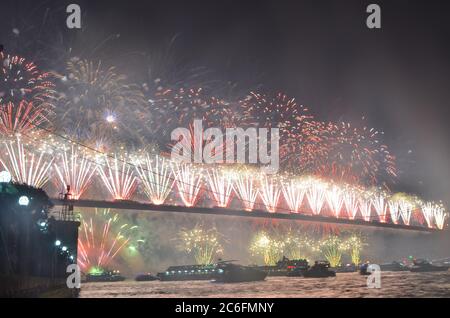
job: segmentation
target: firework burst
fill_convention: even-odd
[[[51,73],[41,72],[36,65],[32,62],[27,61],[23,58],[18,56],[9,56],[0,51],[0,133],[10,135],[16,133],[27,133],[39,126],[50,124],[50,117],[53,113],[55,94]]]
[[[197,264],[205,265],[212,264],[217,255],[221,254],[224,251],[220,242],[220,233],[214,228],[206,230],[203,225],[196,225],[193,229],[189,230],[182,230],[179,235],[180,239],[180,249],[194,256],[194,258]]]
[[[282,256],[284,246],[284,242],[281,240],[273,238],[267,233],[264,231],[259,231],[254,237],[251,243],[250,248],[250,252],[255,256],[262,256],[265,264],[268,265],[275,265]]]
[[[327,189],[327,184],[319,180],[311,179],[308,183],[308,189],[306,193],[307,198],[312,212],[315,215],[319,215],[322,209],[323,205],[325,201]]]
[[[298,213],[302,205],[305,196],[306,190],[305,184],[299,180],[291,180],[286,181],[282,182],[282,191],[291,213]]]
[[[110,265],[114,259],[127,244],[129,244],[138,227],[132,226],[122,222],[119,215],[111,212],[110,209],[95,209],[95,214],[91,217],[83,217],[81,221],[80,234],[78,240],[78,249],[79,253],[78,262],[83,271],[87,271],[93,268],[104,268]]]
[[[344,194],[340,187],[333,185],[331,188],[326,191],[326,198],[329,206],[331,210],[336,218],[339,218],[340,213],[343,206],[344,200]]]

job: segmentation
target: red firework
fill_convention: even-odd
[[[53,103],[55,96],[54,85],[51,79],[51,74],[47,72],[41,72],[33,62],[28,62],[24,58],[17,56],[9,56],[0,51],[0,132],[4,134],[26,133],[38,126],[50,123],[49,117],[53,112],[54,105]]]

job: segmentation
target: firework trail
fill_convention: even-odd
[[[371,201],[372,205],[374,208],[378,216],[380,222],[385,223],[387,222],[387,212],[388,206],[386,203],[386,195],[383,193],[376,193],[372,195]]]
[[[259,188],[259,192],[262,200],[268,212],[275,213],[277,208],[281,192],[280,188],[277,181],[273,178],[266,176],[268,175],[264,175],[260,177]]]
[[[367,245],[359,234],[353,234],[345,240],[342,244],[342,249],[350,251],[350,256],[353,264],[357,266],[361,263],[361,252],[364,245]]]
[[[405,225],[410,225],[410,221],[413,208],[414,208],[413,204],[405,200],[401,200],[399,203],[400,210],[400,214]]]
[[[348,187],[345,191],[344,196],[344,202],[347,213],[349,218],[353,220],[355,219],[358,211],[358,199],[357,195],[353,189],[348,189]]]
[[[96,207],[94,217],[82,218],[78,243],[78,249],[79,253],[78,262],[83,271],[88,271],[93,268],[104,268],[110,265],[111,263],[121,250],[132,240],[132,236],[137,227],[122,223],[118,214],[111,213],[110,209],[106,209],[98,210]]]
[[[319,180],[310,180],[308,185],[308,189],[306,193],[307,198],[311,209],[314,215],[319,215],[322,209],[326,197],[327,185]]]
[[[320,242],[320,249],[323,255],[328,261],[329,262],[331,267],[338,267],[341,263],[342,254],[343,250],[343,245],[341,239],[337,236],[330,236]]]
[[[340,213],[343,206],[344,200],[344,195],[342,190],[338,187],[334,185],[331,188],[326,191],[326,197],[328,204],[331,209],[331,210],[336,218],[339,218]]]
[[[368,199],[364,197],[365,198],[361,198],[358,200],[359,206],[359,208],[364,220],[368,223],[371,219],[371,210],[372,212],[371,205],[371,201]]]
[[[95,164],[92,164],[90,160],[84,155],[80,156],[77,150],[72,145],[69,155],[65,149],[59,157],[59,160],[53,164],[57,175],[57,183],[66,190],[68,185],[70,187],[71,199],[78,200],[88,187],[97,168]]]
[[[178,192],[185,206],[190,207],[195,206],[196,203],[199,197],[199,194],[202,187],[202,174],[203,170],[194,168],[194,166],[186,164],[180,165],[176,164],[173,169],[173,173],[175,176]]]
[[[26,61],[23,57],[6,55],[0,51],[0,133],[11,135],[17,133],[27,133],[39,126],[51,124],[49,118],[53,114],[55,94],[51,73],[41,72],[33,62]]]
[[[217,169],[211,169],[207,171],[207,181],[217,205],[220,207],[228,207],[232,196],[233,186],[233,181],[232,174],[226,171],[221,170]]]
[[[302,205],[305,196],[306,190],[304,183],[298,180],[290,180],[282,182],[282,191],[291,213],[298,213]]]
[[[396,200],[392,200],[388,202],[391,219],[391,220],[394,224],[398,224],[398,222],[400,215],[400,206],[398,201]]]
[[[54,159],[47,160],[44,151],[39,151],[39,155],[37,155],[33,152],[29,152],[24,146],[24,145],[19,137],[17,137],[15,142],[11,141],[10,142],[4,141],[4,145],[6,149],[6,155],[0,155],[0,162],[5,169],[10,173],[15,182],[26,184],[38,188],[42,187],[48,182],[51,167]]]
[[[428,203],[423,203],[421,207],[422,208],[422,212],[425,219],[428,227],[431,228],[433,227],[433,220],[435,215],[436,209],[439,209],[440,207],[436,205],[434,205],[430,202],[426,202]]]
[[[445,211],[444,207],[440,206],[436,206],[434,209],[434,215],[435,221],[437,228],[441,230],[444,228],[445,222],[446,219],[448,215],[445,212]]]
[[[234,188],[244,207],[245,211],[252,211],[259,192],[258,188],[256,186],[257,180],[252,171],[244,170],[245,171],[240,171],[236,173]]]
[[[122,160],[122,165],[119,165],[119,160],[116,155],[113,160],[109,158],[105,155],[103,158],[103,162],[98,164],[97,170],[103,183],[115,200],[126,200],[130,199],[134,192],[137,186],[137,180],[130,165],[127,164],[125,160]]]
[[[168,161],[164,158],[157,156],[152,160],[147,154],[143,166],[140,160],[136,167],[136,171],[143,185],[145,194],[146,194],[153,204],[159,205],[163,204],[171,192],[175,183],[175,179],[173,175],[171,166]]]

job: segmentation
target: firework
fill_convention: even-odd
[[[400,213],[400,209],[399,202],[395,200],[392,200],[388,201],[388,202],[391,219],[391,221],[395,224],[397,224],[399,219]]]
[[[366,245],[363,241],[362,236],[357,234],[353,234],[345,240],[342,245],[342,248],[349,251],[352,262],[354,264],[357,266],[361,263],[361,252],[364,245]]]
[[[265,264],[268,265],[275,265],[282,255],[284,246],[284,242],[282,240],[278,240],[271,237],[267,232],[261,231],[256,234],[253,239],[250,246],[250,250],[253,256],[262,256]]]
[[[309,182],[308,187],[306,194],[311,210],[314,215],[319,215],[322,209],[325,199],[327,189],[327,185],[319,180],[314,180],[314,179]]]
[[[383,193],[376,193],[372,196],[371,201],[372,205],[374,208],[378,216],[380,222],[385,223],[387,222],[387,212],[388,206],[386,203],[386,195]]]
[[[176,164],[173,169],[179,194],[185,206],[190,207],[195,206],[196,203],[199,197],[199,193],[202,187],[202,170],[198,169],[191,165],[187,164],[180,165]]]
[[[372,205],[370,200],[366,198],[360,198],[358,201],[359,205],[359,209],[362,215],[364,220],[368,222],[371,220]]]
[[[410,202],[405,200],[401,200],[399,203],[400,210],[400,214],[405,225],[409,225],[410,223],[411,216],[414,205]]]
[[[188,230],[182,230],[180,233],[180,249],[188,253],[193,255],[195,260],[197,264],[205,265],[212,264],[216,256],[222,253],[222,246],[219,239],[220,233],[214,228],[207,230],[202,225],[196,225],[194,229]]]
[[[23,57],[6,55],[0,51],[0,133],[6,134],[23,133],[27,133],[38,126],[47,125],[50,123],[49,117],[53,114],[55,96],[54,85],[52,81],[50,73],[41,72],[33,62],[26,61]]]
[[[331,267],[338,267],[341,263],[341,262],[343,247],[341,239],[337,236],[333,235],[328,237],[320,242],[320,249],[323,255],[328,261],[329,262]]]
[[[136,188],[137,184],[137,180],[130,165],[124,160],[119,160],[118,156],[114,156],[114,159],[110,159],[105,155],[103,158],[103,162],[98,164],[97,170],[103,183],[112,196],[116,200],[126,200],[130,199],[134,192]],[[119,161],[123,161],[120,166]]]
[[[308,113],[308,109],[296,103],[295,99],[291,98],[284,94],[279,93],[274,96],[269,96],[253,92],[249,92],[251,93],[243,100],[240,103],[243,110],[244,120],[251,125],[257,126],[265,128],[279,127],[282,132],[282,135],[295,127],[304,120],[311,117]]]
[[[177,127],[187,127],[192,123],[194,119],[204,119],[206,112],[214,101],[209,97],[207,95],[202,88],[191,88],[189,89],[181,88],[179,89],[167,89],[157,92],[152,107],[153,110],[152,115],[152,128],[154,133],[163,136],[170,136],[171,131]]]
[[[336,218],[339,218],[340,212],[342,208],[344,201],[344,196],[343,192],[338,186],[334,185],[331,188],[326,191],[326,197],[328,204],[331,209],[331,210]]]
[[[145,194],[146,194],[153,204],[160,205],[164,203],[173,188],[175,181],[170,164],[164,158],[156,156],[153,161],[147,154],[143,166],[139,160],[136,167],[136,171],[143,185]]]
[[[285,199],[288,205],[290,212],[295,213],[299,213],[300,208],[303,202],[304,197],[306,192],[306,189],[304,183],[298,180],[290,180],[288,181],[282,182],[282,191]]]
[[[275,213],[277,208],[278,202],[281,192],[280,187],[279,189],[278,182],[273,178],[271,178],[266,175],[261,176],[259,184],[260,185],[259,190],[260,195],[263,202],[268,212]]]
[[[233,183],[232,175],[225,171],[217,169],[207,170],[207,181],[217,205],[220,207],[226,207],[229,205],[231,197],[232,197]]]
[[[283,254],[290,259],[298,260],[299,259],[307,259],[309,255],[318,251],[317,243],[312,239],[305,235],[301,235],[300,233],[293,233],[292,231],[288,231],[286,235],[283,236],[284,246],[283,250]]]
[[[357,194],[356,194],[354,189],[351,189],[347,188],[344,194],[344,202],[347,213],[350,219],[354,220],[358,211],[358,199]]]
[[[330,130],[328,159],[323,173],[338,181],[356,182],[356,183],[373,185],[380,181],[389,180],[397,176],[395,162],[395,158],[389,151],[386,145],[383,145],[378,139],[380,133],[374,129],[365,127],[361,128],[351,126],[349,123],[341,123]]]
[[[0,162],[5,169],[10,173],[14,181],[19,183],[23,183],[31,186],[40,188],[46,184],[49,178],[50,171],[54,158],[48,159],[44,151],[37,151],[38,155],[24,147],[24,145],[18,136],[15,141],[4,141],[4,145],[6,149],[6,155],[0,155]]]
[[[85,191],[89,185],[96,170],[96,165],[91,163],[91,161],[84,155],[80,156],[77,150],[72,146],[69,156],[66,150],[59,156],[59,160],[54,164],[57,176],[57,182],[65,189],[70,186],[71,199],[78,200]]]
[[[243,206],[246,211],[252,211],[259,192],[259,190],[256,186],[256,178],[252,172],[246,170],[244,171],[240,171],[235,174],[235,183],[234,187],[235,191],[240,199]]]
[[[445,221],[448,215],[445,212],[445,210],[443,206],[439,205],[434,208],[434,216],[436,225],[438,229],[442,230],[444,227]]]
[[[132,226],[122,222],[118,214],[114,214],[108,209],[99,209],[95,208],[95,214],[91,217],[86,217],[81,220],[80,234],[78,240],[78,249],[79,253],[78,262],[82,270],[86,271],[95,268],[103,268],[107,267],[126,245],[129,244],[138,226]]]
[[[102,138],[116,141],[122,137],[128,143],[140,138],[141,124],[147,124],[145,112],[142,107],[146,105],[143,94],[137,86],[128,83],[125,75],[117,74],[114,67],[105,68],[101,62],[95,63],[90,61],[73,58],[67,64],[67,75],[61,76],[62,92],[59,101],[60,106],[58,110],[61,121],[61,128],[67,133],[83,140],[96,140]]]

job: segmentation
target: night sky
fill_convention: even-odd
[[[268,91],[283,91],[296,98],[298,102],[308,106],[315,115],[324,120],[359,121],[364,116],[367,124],[384,131],[385,142],[398,157],[401,175],[394,189],[415,192],[431,199],[442,199],[450,204],[450,138],[449,117],[450,85],[450,3],[446,1],[343,1],[242,1],[185,1],[135,1],[42,1],[2,0],[0,10],[0,41],[8,52],[34,59],[43,68],[58,68],[58,60],[64,58],[71,46],[73,55],[89,58],[98,58],[115,65],[136,82],[144,80],[148,70],[145,63],[155,52],[164,58],[171,40],[176,37],[169,54],[176,63],[172,70],[184,74],[181,70],[192,69],[207,70],[208,80],[236,83],[237,91],[258,88]],[[70,3],[78,3],[82,10],[82,30],[68,30],[65,26],[65,6]],[[378,3],[382,10],[382,30],[371,30],[366,27],[366,8],[369,3]]]

